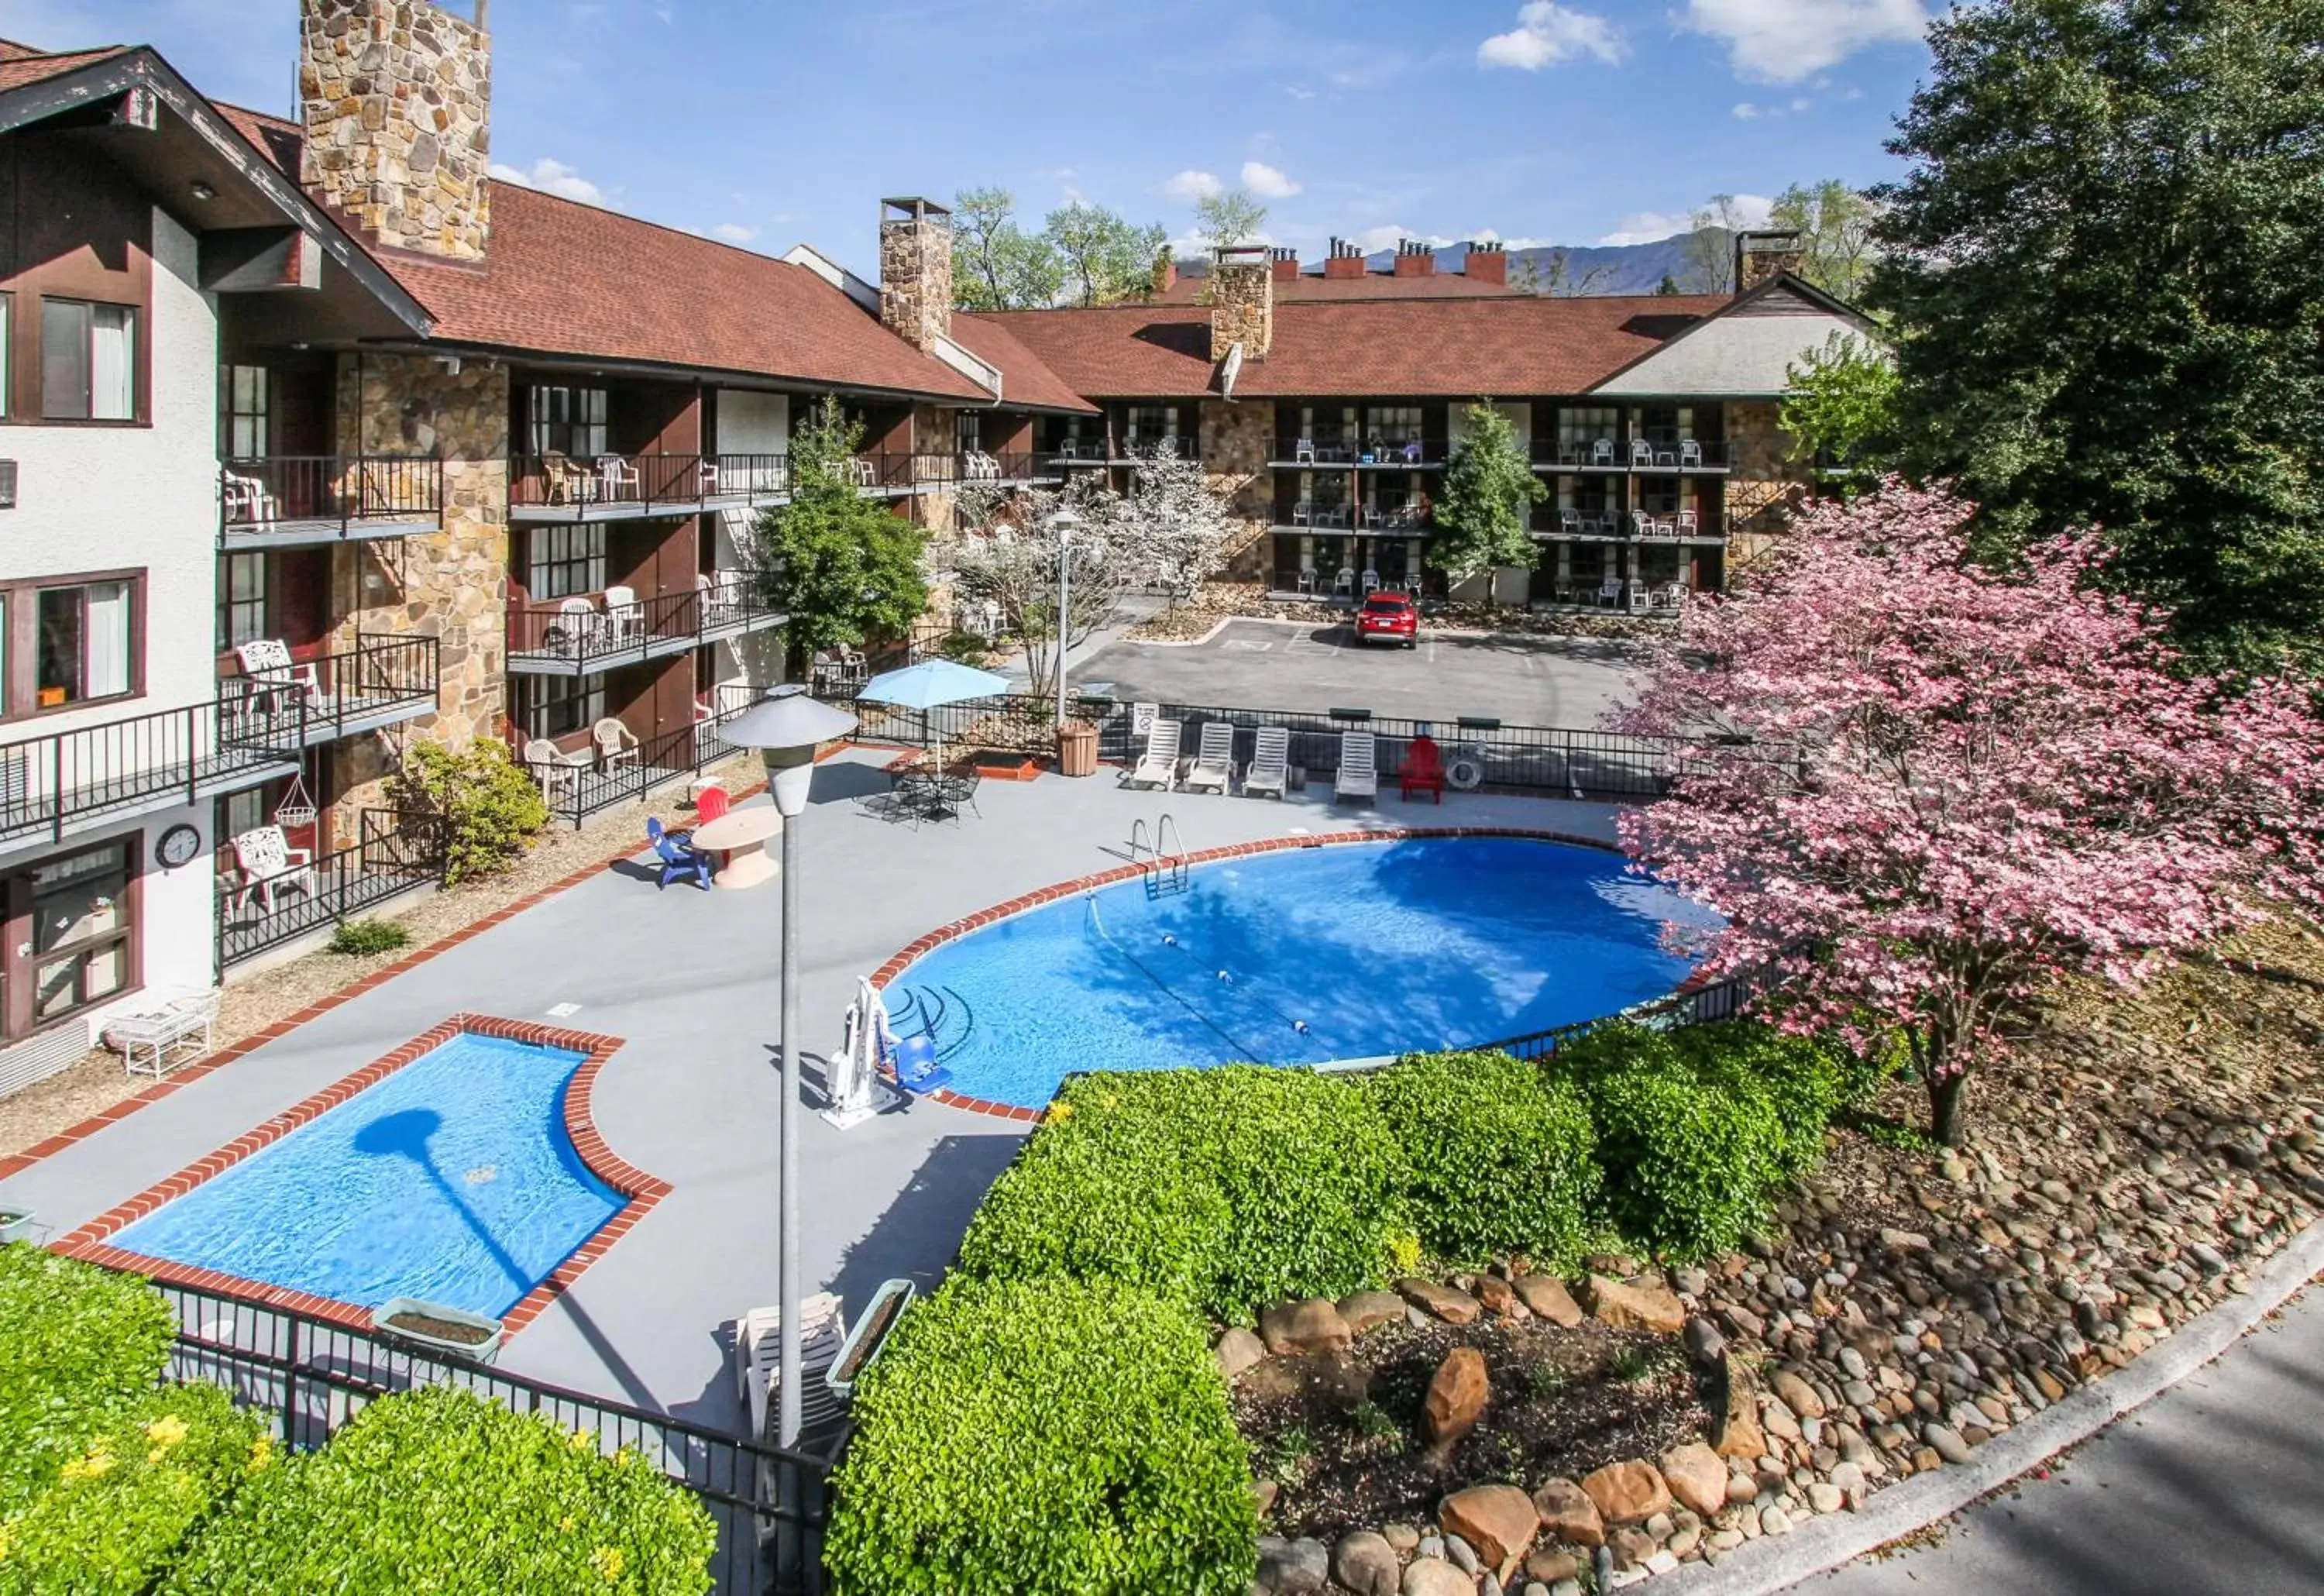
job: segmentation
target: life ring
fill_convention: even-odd
[[[1481,752],[1463,752],[1455,754],[1444,766],[1446,784],[1455,790],[1465,791],[1474,790],[1481,785],[1485,775],[1484,763]]]

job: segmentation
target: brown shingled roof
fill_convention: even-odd
[[[1006,328],[988,318],[956,312],[952,318],[951,335],[955,342],[1003,372],[1003,401],[1010,405],[1091,412],[1097,409],[1053,372]]]
[[[59,53],[40,52],[20,44],[0,42],[0,92],[19,88],[74,71],[124,53],[124,47],[115,46]]]
[[[1265,360],[1246,360],[1236,392],[1245,397],[1335,395],[1452,396],[1580,393],[1730,301],[1724,296],[1609,296],[1555,298],[1520,296],[1454,299],[1358,300],[1277,305],[1272,349]],[[1215,391],[1207,311],[1198,307],[1144,306],[997,313],[976,318],[1001,325],[1065,383],[1092,398],[1194,397]]]
[[[1276,302],[1361,299],[1509,297],[1521,291],[1481,278],[1441,270],[1427,275],[1398,277],[1390,272],[1369,272],[1361,278],[1330,279],[1316,273],[1305,273],[1295,279],[1275,281]],[[1155,303],[1167,305],[1193,305],[1198,303],[1209,280],[1206,274],[1181,275],[1169,289],[1156,296]]]

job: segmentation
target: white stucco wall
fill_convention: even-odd
[[[1834,332],[1858,333],[1857,326],[1847,318],[1819,311],[1814,313],[1733,314],[1704,324],[1591,392],[1612,396],[1777,397],[1787,390],[1787,370],[1809,351],[1821,346]]]
[[[752,455],[788,456],[790,432],[789,398],[787,394],[723,388],[716,394],[715,452],[724,455]],[[744,508],[720,511],[715,517],[715,564],[722,569],[737,566],[736,541],[747,526],[753,512]]]

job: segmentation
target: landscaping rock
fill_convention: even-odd
[[[1464,1573],[1474,1575],[1480,1572],[1481,1562],[1478,1553],[1466,1540],[1457,1534],[1449,1534],[1444,1538],[1444,1554],[1447,1560]]]
[[[1756,1398],[1748,1381],[1731,1365],[1728,1407],[1714,1440],[1714,1450],[1723,1458],[1748,1463],[1767,1453],[1767,1438],[1757,1416]]]
[[[1439,1367],[1432,1379],[1424,1400],[1424,1425],[1428,1440],[1441,1447],[1448,1447],[1473,1430],[1490,1396],[1490,1386],[1485,1361],[1476,1348],[1456,1347]]]
[[[1580,1324],[1584,1315],[1562,1280],[1537,1273],[1519,1276],[1514,1283],[1514,1288],[1518,1296],[1534,1315],[1561,1327],[1570,1328]]]
[[[1259,1480],[1252,1482],[1252,1495],[1256,1516],[1263,1520],[1271,1510],[1278,1496],[1280,1488],[1276,1481],[1269,1480]]]
[[[1540,1527],[1540,1518],[1532,1499],[1521,1490],[1503,1483],[1470,1487],[1444,1498],[1437,1517],[1446,1530],[1470,1545],[1482,1562],[1497,1569],[1507,1567],[1532,1545]]]
[[[1406,1301],[1439,1320],[1458,1326],[1474,1322],[1481,1309],[1476,1298],[1458,1288],[1415,1278],[1397,1280],[1396,1289]]]
[[[1260,1536],[1259,1542],[1259,1582],[1279,1596],[1309,1596],[1321,1591],[1330,1574],[1329,1555],[1320,1542],[1305,1536],[1295,1541],[1277,1536]]]
[[[1707,1368],[1715,1367],[1724,1358],[1726,1339],[1709,1319],[1697,1315],[1688,1318],[1683,1332],[1683,1342],[1690,1356],[1695,1362]]]
[[[1777,1370],[1770,1382],[1774,1392],[1794,1416],[1803,1419],[1822,1417],[1826,1412],[1826,1405],[1806,1380],[1789,1370]]]
[[[1674,1499],[1704,1518],[1714,1516],[1727,1505],[1729,1475],[1725,1462],[1709,1446],[1698,1442],[1685,1444],[1662,1454],[1657,1466]]]
[[[1278,1354],[1345,1351],[1351,1345],[1352,1333],[1335,1304],[1329,1299],[1317,1297],[1270,1307],[1261,1315],[1259,1333],[1268,1352]]]
[[[1412,1525],[1398,1522],[1384,1526],[1380,1533],[1392,1548],[1399,1554],[1410,1554],[1417,1548],[1422,1538],[1419,1530]]]
[[[1353,1335],[1360,1336],[1378,1327],[1402,1322],[1405,1315],[1405,1301],[1393,1293],[1373,1290],[1355,1292],[1337,1304],[1342,1317]]]
[[[1363,1529],[1343,1536],[1333,1552],[1332,1577],[1356,1596],[1397,1596],[1401,1569],[1396,1552],[1383,1534]]]
[[[1594,1499],[1575,1481],[1554,1477],[1532,1492],[1532,1500],[1539,1519],[1542,1533],[1553,1538],[1576,1545],[1593,1548],[1603,1544],[1605,1536],[1603,1518]]]
[[[1524,1562],[1524,1572],[1528,1579],[1545,1584],[1554,1584],[1559,1582],[1578,1577],[1582,1563],[1570,1553],[1548,1548],[1539,1548],[1528,1554]]]
[[[1638,1528],[1623,1527],[1614,1530],[1609,1537],[1608,1545],[1616,1569],[1624,1571],[1641,1567],[1657,1548],[1652,1537]]]
[[[1584,1286],[1591,1315],[1609,1327],[1619,1330],[1638,1330],[1675,1336],[1683,1330],[1687,1315],[1677,1296],[1665,1287],[1651,1284],[1631,1285],[1600,1275],[1591,1275]]]
[[[1231,1382],[1266,1356],[1267,1348],[1252,1331],[1238,1326],[1231,1327],[1222,1333],[1214,1348],[1221,1372]]]
[[[1628,1460],[1606,1466],[1585,1477],[1580,1484],[1607,1524],[1618,1526],[1641,1523],[1658,1512],[1667,1512],[1674,1502],[1665,1482],[1653,1465],[1639,1460]]]
[[[1512,1315],[1516,1300],[1513,1289],[1508,1281],[1493,1275],[1477,1277],[1471,1292],[1486,1311],[1504,1316]]]
[[[1401,1596],[1476,1596],[1475,1581],[1442,1559],[1419,1559],[1406,1569],[1400,1586]]]
[[[1965,1463],[1969,1461],[1970,1449],[1961,1435],[1950,1426],[1932,1424],[1924,1427],[1923,1439],[1944,1462],[1956,1464]]]

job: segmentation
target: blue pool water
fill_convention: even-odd
[[[113,1241],[123,1249],[371,1307],[406,1296],[494,1316],[505,1313],[617,1212],[624,1200],[583,1166],[563,1127],[564,1093],[583,1054],[464,1032],[127,1228]]]
[[[1024,913],[932,950],[903,971],[886,995],[899,1035],[929,1034],[955,1092],[1006,1104],[1041,1107],[1071,1071],[1205,1066],[1241,1060],[1295,1066],[1488,1042],[1609,1014],[1673,990],[1692,966],[1664,945],[1665,927],[1715,925],[1699,908],[1625,873],[1622,858],[1605,851],[1519,839],[1463,838],[1287,850],[1194,868],[1178,893],[1129,881]]]

